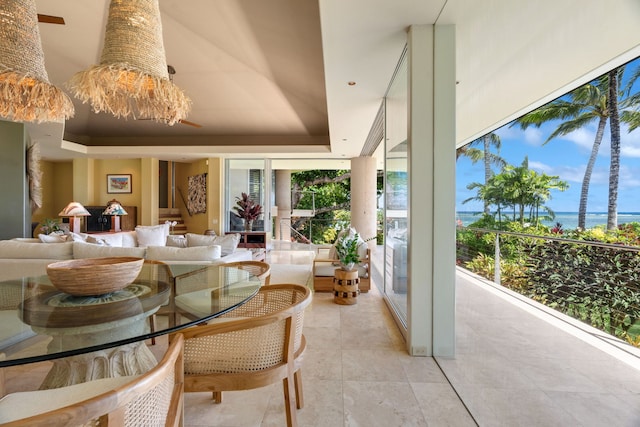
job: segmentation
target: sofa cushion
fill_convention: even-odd
[[[10,240],[2,240],[0,243],[0,258],[4,258],[13,259],[17,258],[28,259],[58,259],[63,260],[68,259],[72,259],[73,255],[73,242],[53,243],[44,244],[42,243],[28,243]]]
[[[156,246],[166,246],[166,239],[169,234],[169,224],[162,224],[155,226],[136,226],[135,230],[138,244],[139,247]]]
[[[187,247],[206,246],[214,245],[217,236],[204,235],[192,233],[187,233],[186,235],[187,243]]]
[[[221,257],[221,247],[217,245],[213,245],[209,246],[202,246],[182,248],[166,246],[149,246],[147,249],[147,259],[161,261],[212,261]]]
[[[42,243],[40,239],[38,238],[14,238],[10,240],[26,243]]]
[[[88,258],[115,257],[122,256],[144,258],[145,256],[146,248],[142,247],[125,247],[103,246],[94,244],[79,242],[73,242],[73,258],[77,259]]]

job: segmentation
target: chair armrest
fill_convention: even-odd
[[[335,262],[339,262],[339,260],[338,259],[322,258],[315,258],[313,262],[314,262],[315,265],[316,261],[318,263],[324,263],[329,262],[333,263]]]

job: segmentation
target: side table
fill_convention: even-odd
[[[334,302],[341,305],[353,305],[357,303],[357,296],[359,293],[359,284],[360,280],[358,276],[358,270],[356,269],[350,271],[346,271],[338,267],[334,272],[333,284],[334,294]]]

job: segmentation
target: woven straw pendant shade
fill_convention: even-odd
[[[85,103],[89,102],[95,112],[106,111],[118,117],[132,117],[148,118],[171,125],[186,117],[190,107],[191,101],[181,90],[170,81],[162,37],[162,28],[158,0],[111,0],[100,64],[74,75],[69,83],[75,95]]]
[[[50,83],[44,64],[44,57],[38,25],[35,0],[0,0],[0,117],[15,121],[41,122],[48,121],[61,121],[74,115],[74,109],[71,100],[64,92]]]

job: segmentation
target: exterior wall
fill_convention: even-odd
[[[408,126],[409,158],[409,217],[411,234],[409,242],[408,261],[408,349],[411,355],[455,357],[455,200],[455,151],[451,149],[455,143],[455,26],[443,26],[420,25],[410,27],[408,40],[409,114]]]

